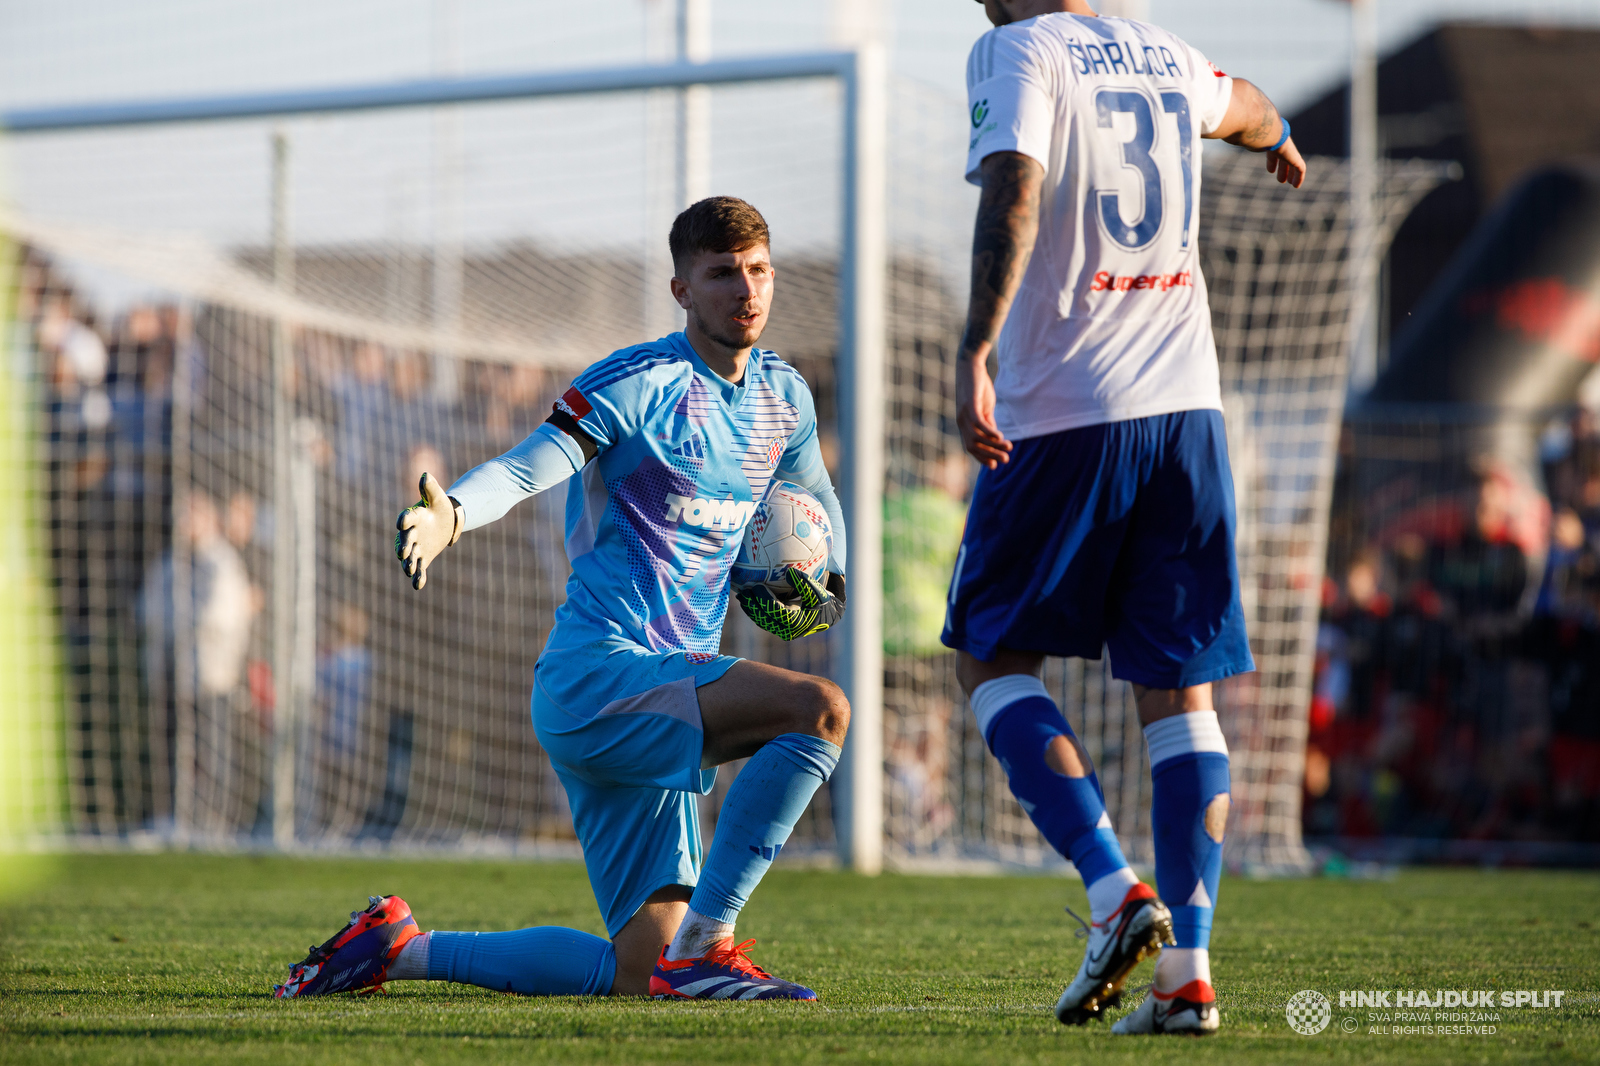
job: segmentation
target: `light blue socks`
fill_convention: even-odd
[[[506,932],[479,933],[434,931],[428,934],[427,979],[467,983],[494,990],[529,995],[608,995],[615,977],[616,959],[611,941],[569,928],[549,926]]]
[[[830,778],[842,750],[826,740],[806,734],[787,733],[768,741],[741,769],[724,800],[702,873],[690,901],[691,911],[714,922],[731,924],[787,841],[794,826],[820,785]]]

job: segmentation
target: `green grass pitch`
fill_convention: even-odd
[[[457,985],[402,983],[390,995],[276,1002],[269,989],[309,943],[322,941],[370,893],[399,893],[410,901],[424,928],[496,929],[555,923],[602,931],[582,870],[577,865],[446,861],[348,861],[178,855],[81,855],[61,861],[52,880],[0,905],[0,1063],[244,1062],[402,1065],[451,1062],[800,1063],[1338,1062],[1594,1062],[1600,1059],[1600,938],[1596,932],[1600,874],[1418,869],[1387,882],[1225,880],[1213,948],[1224,1030],[1212,1039],[1111,1037],[1105,1024],[1066,1030],[1049,1009],[1082,955],[1061,905],[1083,906],[1081,887],[1059,878],[860,877],[779,867],[769,875],[741,920],[740,934],[759,938],[757,961],[819,990],[820,1004],[657,1003],[645,1000],[524,999]],[[1338,989],[1479,989],[1566,989],[1561,1009],[1504,1009],[1494,1036],[1394,1036],[1367,1033],[1366,1011],[1337,1008]],[[1299,1036],[1285,1024],[1284,1003],[1302,988],[1333,996],[1334,1024],[1316,1037]],[[1360,1017],[1360,1032],[1343,1033],[1344,1017]]]

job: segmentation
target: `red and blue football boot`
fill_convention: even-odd
[[[347,925],[319,947],[312,947],[306,960],[291,966],[288,981],[274,987],[274,996],[282,998],[378,989],[383,985],[389,968],[408,941],[421,933],[407,903],[398,896],[369,897],[369,907],[364,911],[353,912]]]
[[[801,985],[775,978],[755,964],[744,951],[757,941],[751,939],[737,945],[730,936],[714,945],[703,957],[669,961],[664,947],[650,980],[649,993],[655,999],[763,1000],[778,999],[816,1001],[815,991]]]

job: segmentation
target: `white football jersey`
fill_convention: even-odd
[[[978,40],[967,62],[971,132],[966,178],[981,185],[981,161],[996,151],[1015,151],[1037,160],[1045,170],[1039,229],[1035,250],[998,342],[997,425],[1007,438],[1020,439],[1082,426],[1188,410],[1221,409],[1217,359],[1197,246],[1202,136],[1221,124],[1231,99],[1232,81],[1176,36],[1151,24],[1116,18],[1052,13],[995,29]]]

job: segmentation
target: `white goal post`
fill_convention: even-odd
[[[24,109],[0,115],[0,131],[12,135],[449,105],[809,79],[830,79],[841,85],[843,131],[837,369],[841,499],[852,547],[850,603],[845,621],[838,678],[852,705],[852,728],[832,789],[839,861],[863,873],[878,873],[883,862],[882,736],[883,681],[881,552],[884,467],[883,433],[887,266],[887,61],[881,46],[869,44],[851,50],[511,75],[425,79],[365,86]],[[276,552],[273,588],[273,659],[279,679],[292,676],[294,620],[304,617],[288,553]],[[295,846],[293,797],[295,720],[282,713],[274,720],[274,841],[283,849]],[[290,423],[283,396],[283,374],[274,373],[274,497],[278,516],[292,514]],[[293,267],[284,259],[289,224],[283,175],[288,155],[278,141],[274,190],[275,274]],[[451,351],[456,340],[446,333],[431,338],[433,350]],[[281,363],[283,343],[277,340],[274,363]]]

